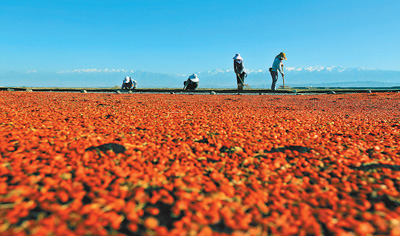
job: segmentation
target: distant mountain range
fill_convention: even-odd
[[[79,70],[56,72],[51,72],[29,71],[24,73],[18,72],[8,72],[0,73],[0,86],[7,87],[108,87],[120,86],[124,77],[128,75],[138,82],[138,87],[145,88],[176,88],[183,87],[183,82],[190,75],[167,74],[142,71],[130,71],[122,69],[83,69]],[[301,68],[287,67],[285,70],[285,85],[293,87],[385,87],[400,86],[400,71],[396,71],[356,68],[330,67],[313,67]],[[236,88],[236,78],[232,69],[216,69],[216,70],[201,72],[196,72],[200,80],[200,88]],[[254,88],[269,88],[271,83],[271,77],[268,71],[264,70],[247,70],[248,76],[244,82]],[[278,85],[282,85],[282,80],[279,76]]]

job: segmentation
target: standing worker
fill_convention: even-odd
[[[241,57],[239,53],[237,53],[234,57],[234,71],[236,75],[237,79],[237,83],[238,89],[239,91],[243,90],[244,82],[245,75],[246,75],[244,66],[243,62],[243,58]]]
[[[278,79],[278,72],[280,72],[282,76],[283,82],[284,85],[284,77],[283,64],[282,60],[287,60],[285,53],[282,52],[276,56],[274,60],[271,68],[269,68],[272,78],[272,81],[271,90],[276,90],[276,83]]]

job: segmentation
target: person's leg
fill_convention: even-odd
[[[274,71],[271,71],[272,82],[271,89],[272,90],[276,90],[276,85],[278,78],[278,72]]]

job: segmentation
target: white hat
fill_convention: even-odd
[[[243,60],[243,58],[241,57],[239,53],[237,53],[234,57],[233,59],[239,60]]]
[[[189,79],[193,81],[194,82],[198,82],[199,80],[197,74],[191,74],[193,75],[189,76]]]
[[[189,76],[190,79],[194,79],[198,78],[197,74],[193,74]]]
[[[127,80],[131,77],[128,76],[126,76],[125,79]]]

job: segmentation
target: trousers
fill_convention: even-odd
[[[270,74],[271,72],[272,81],[271,90],[276,90],[276,85],[278,78],[278,72],[276,71],[271,71]]]

